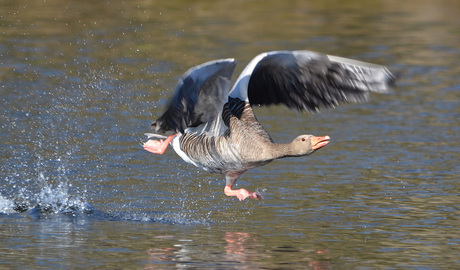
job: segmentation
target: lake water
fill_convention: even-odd
[[[460,269],[460,64],[460,3],[456,1],[221,1],[35,1],[0,1],[0,269],[325,269]],[[246,173],[237,186],[261,192],[265,199],[240,201],[223,195],[224,177],[203,172],[186,164],[170,149],[162,156],[150,154],[141,147],[150,122],[160,115],[179,77],[190,67],[212,59],[233,57],[238,60],[237,73],[258,53],[278,49],[306,49],[386,65],[401,71],[401,79],[388,95],[373,95],[370,103],[349,105],[315,114],[301,114],[281,107],[257,108],[258,118],[277,141],[288,141],[300,134],[330,135],[332,142],[309,157],[283,159]]]

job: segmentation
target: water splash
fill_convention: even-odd
[[[0,136],[8,139],[0,143],[0,158],[2,162],[0,166],[0,214],[10,214],[21,213],[39,218],[43,217],[76,216],[107,220],[143,222],[157,222],[171,224],[200,224],[209,223],[209,216],[204,218],[196,213],[191,201],[183,198],[177,207],[166,207],[166,212],[160,203],[153,211],[149,206],[141,204],[135,209],[118,202],[130,200],[116,198],[120,192],[125,192],[116,185],[132,176],[130,171],[136,166],[142,169],[135,160],[136,151],[129,143],[134,134],[140,134],[135,128],[147,124],[130,116],[138,115],[139,94],[134,90],[140,82],[132,83],[123,80],[122,74],[115,67],[95,68],[91,64],[83,65],[70,69],[66,72],[51,72],[49,77],[44,76],[39,84],[28,84],[23,87],[14,87],[2,98],[8,106],[0,107]],[[120,119],[130,118],[130,126],[122,126]],[[27,98],[25,98],[24,89],[29,90]],[[89,200],[98,202],[91,206]]]
[[[204,225],[212,223],[209,218],[196,218],[190,213],[186,211],[173,211],[169,212],[155,211],[142,211],[138,212],[122,211],[114,211],[104,212],[96,209],[88,203],[85,195],[72,194],[72,185],[66,182],[63,182],[56,185],[52,185],[46,184],[38,193],[31,195],[27,195],[27,189],[23,189],[15,198],[7,198],[0,195],[0,214],[26,213],[35,218],[52,217],[63,215],[82,218],[90,218],[98,220],[124,221],[129,222],[158,223],[186,225]]]
[[[93,217],[106,220],[123,221],[133,222],[152,223],[161,223],[173,225],[205,225],[209,224],[213,222],[208,219],[204,218],[200,219],[194,218],[182,213],[178,212],[167,212],[169,213],[152,211],[146,212],[118,212],[106,213],[99,211],[94,211]]]
[[[0,214],[9,214],[14,213],[18,210],[16,210],[16,205],[13,201],[6,198],[0,195]]]
[[[69,193],[71,186],[72,185],[65,182],[59,184],[56,186],[46,186],[42,189],[38,195],[36,204],[35,209],[42,213],[55,213],[70,214],[74,215],[77,213],[92,213],[92,207],[87,203],[85,197],[75,196]]]
[[[33,193],[25,187],[21,188],[17,194],[8,196],[9,198],[0,195],[0,214],[10,214],[18,212],[28,212],[37,217],[48,214],[63,214],[76,215],[80,213],[92,213],[93,208],[86,200],[85,196],[77,194],[73,195],[71,189],[72,185],[67,182],[61,182],[56,185],[53,185],[43,182],[43,187],[39,192]]]
[[[86,199],[86,186],[89,181],[88,175],[95,170],[92,166],[102,157],[97,156],[89,157],[87,149],[92,147],[100,139],[93,135],[97,119],[91,116],[95,112],[90,110],[96,106],[86,106],[85,102],[95,103],[107,96],[110,83],[110,76],[101,71],[100,77],[96,77],[97,71],[83,77],[85,82],[73,81],[65,74],[59,72],[43,78],[43,85],[39,85],[27,93],[34,98],[24,100],[16,98],[24,95],[20,87],[12,89],[4,98],[10,104],[0,109],[3,115],[0,134],[7,138],[1,146],[2,150],[0,154],[2,161],[0,165],[0,177],[2,184],[0,191],[0,214],[10,214],[16,212],[27,212],[40,215],[47,214],[70,214],[87,213],[92,211],[90,206]],[[54,89],[50,89],[47,80],[53,80]]]

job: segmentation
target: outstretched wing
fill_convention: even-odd
[[[235,59],[223,59],[208,62],[190,69],[183,75],[176,87],[176,92],[170,101],[164,114],[158,119],[151,124],[156,134],[165,135],[171,135],[179,132],[183,133],[185,129],[192,127],[196,127],[204,123],[211,122],[220,116],[222,112],[223,106],[226,101],[230,87],[230,80],[236,64]]]
[[[307,51],[275,51],[258,55],[248,65],[242,73],[231,92],[229,96],[248,101],[252,104],[266,105],[275,104],[283,104],[288,107],[300,110],[317,111],[322,108],[334,107],[343,103],[362,102],[368,100],[369,92],[386,92],[396,79],[396,75],[383,66]]]

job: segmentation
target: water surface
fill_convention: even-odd
[[[457,269],[460,265],[459,199],[460,69],[458,63],[460,52],[459,4],[454,1],[421,2],[417,1],[255,1],[194,1],[46,1],[1,1],[0,6],[0,251],[0,268],[49,268],[244,269]],[[150,122],[160,115],[179,77],[190,67],[212,59],[233,57],[238,60],[237,73],[258,53],[278,49],[307,49],[385,65],[400,70],[402,77],[390,95],[373,95],[370,103],[350,105],[316,114],[301,114],[281,107],[257,108],[255,113],[276,141],[288,141],[300,134],[330,135],[333,142],[309,157],[284,159],[247,172],[237,186],[262,192],[265,200],[241,202],[223,195],[224,177],[203,172],[186,164],[171,150],[159,157],[143,151],[141,145]]]

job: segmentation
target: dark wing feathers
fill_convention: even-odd
[[[230,92],[230,98],[237,98],[242,101],[248,101],[252,104],[266,105],[275,104],[283,104],[289,107],[313,112],[323,108],[333,107],[345,103],[368,101],[369,92],[386,92],[394,82],[397,76],[383,66],[307,51],[274,51],[257,55],[243,71]],[[233,59],[224,59],[205,63],[191,69],[184,74],[176,87],[176,92],[163,115],[151,125],[156,133],[162,135],[170,135],[181,132],[190,127],[196,127],[204,123],[212,122],[220,116],[229,93],[230,79],[235,67],[236,63]]]
[[[322,108],[333,107],[344,103],[368,101],[369,91],[384,92],[394,82],[395,76],[385,67],[352,60],[304,51],[296,51],[294,52],[281,52],[268,54],[258,62],[251,74],[248,85],[248,97],[251,104],[267,105],[274,104],[284,104],[289,107],[300,110],[317,111]]]
[[[156,134],[167,135],[171,135],[179,132],[183,133],[186,128],[191,127],[195,127],[201,124],[213,120],[221,114],[223,106],[227,99],[228,92],[230,88],[230,81],[236,62],[232,59],[225,59],[208,62],[193,68],[184,74],[176,87],[175,94],[169,103],[165,112],[161,117],[151,124]]]

